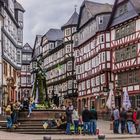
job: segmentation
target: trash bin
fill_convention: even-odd
[[[51,136],[45,136],[44,135],[43,140],[51,140]]]

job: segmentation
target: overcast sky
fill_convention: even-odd
[[[74,5],[78,5],[77,12],[79,12],[79,8],[83,1],[84,0],[16,0],[21,3],[26,11],[24,15],[24,43],[28,42],[33,48],[35,37],[37,34],[42,35],[43,35],[51,28],[59,28],[68,21],[68,20],[74,11]],[[114,3],[114,0],[90,0],[96,2],[110,3]]]

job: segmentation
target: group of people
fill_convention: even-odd
[[[66,109],[66,119],[67,123],[66,128],[66,134],[68,134],[68,135],[72,133],[70,129],[70,128],[73,123],[74,127],[74,134],[78,134],[80,133],[79,130],[79,126],[81,130],[82,129],[83,129],[83,133],[84,135],[87,134],[96,135],[97,122],[98,116],[97,117],[97,112],[94,107],[93,105],[90,111],[86,105],[84,109],[85,110],[83,110],[81,115],[78,114],[78,112],[77,108],[74,108],[71,102],[68,107]]]
[[[140,107],[139,107],[136,109],[129,108],[128,110],[127,110],[123,108],[120,109],[120,112],[117,106],[116,108],[114,108],[112,113],[113,125],[113,132],[117,134],[119,133],[123,133],[121,134],[126,133],[133,134],[137,133],[135,134],[140,134]]]
[[[21,105],[20,102],[16,101],[14,103],[10,102],[7,106],[5,110],[6,117],[7,123],[7,129],[11,129],[13,126],[16,127],[17,127],[18,123],[19,110],[21,109]]]
[[[35,108],[35,104],[33,98],[25,98],[21,101],[10,102],[7,106],[5,110],[6,117],[7,123],[7,129],[11,129],[13,127],[18,127],[19,123],[18,124],[19,111],[24,110],[28,110],[28,114],[27,117],[31,117],[30,116],[32,112],[32,108],[33,109]]]

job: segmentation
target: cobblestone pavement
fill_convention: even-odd
[[[100,133],[105,134],[106,138],[106,140],[114,140],[112,139],[117,140],[125,139],[132,140],[140,140],[140,135],[132,135],[126,134],[122,135],[120,134],[114,135],[109,129],[109,127],[110,123],[106,121],[101,121],[101,119],[98,123],[98,128],[100,129]],[[33,135],[19,134],[15,133],[5,132],[0,131],[0,140],[43,140],[44,135]],[[52,140],[96,140],[97,138],[97,136],[93,136],[85,135],[86,136],[80,135],[73,135],[69,136],[65,135],[53,135],[51,136]]]

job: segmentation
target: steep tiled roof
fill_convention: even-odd
[[[127,0],[129,1],[123,0],[115,0],[114,7],[113,5],[113,10],[111,16],[108,26],[109,29],[110,26],[114,26],[128,20],[130,20],[130,19],[135,17],[139,15],[140,13],[140,0]],[[117,18],[119,18],[120,19],[115,18],[117,19],[114,19],[118,6],[119,6],[124,3],[129,3],[128,8],[128,10],[126,14],[124,14]],[[134,8],[129,7],[131,6]]]
[[[85,5],[89,10],[93,17],[94,16],[98,14],[108,12],[112,12],[112,5],[111,5],[107,3],[104,4],[100,3],[93,2],[89,1],[85,1]]]
[[[78,16],[79,16],[77,12],[75,11],[66,24],[63,25],[62,28],[69,27],[67,26],[77,25],[78,21]]]
[[[139,13],[140,13],[140,0],[130,0],[134,6],[136,11]]]
[[[111,13],[112,11],[113,6],[107,3],[103,4],[104,3],[100,3],[89,1],[88,2],[87,0],[83,2],[81,6],[80,11],[78,22],[78,24],[77,28],[79,28],[83,26],[85,24],[90,20],[93,18],[95,18],[97,15],[107,13]],[[86,14],[83,16],[82,18],[82,14]],[[83,9],[85,9],[84,13],[83,10]]]
[[[20,10],[20,11],[25,12],[24,8],[21,6],[21,4],[16,1],[15,2],[15,9]]]
[[[50,29],[45,35],[49,41],[51,41],[62,40],[63,38],[63,33],[61,29]]]

